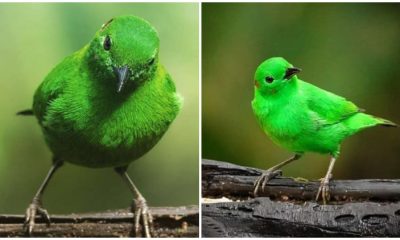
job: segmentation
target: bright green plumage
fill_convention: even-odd
[[[255,90],[255,96],[252,102],[253,110],[262,128],[275,143],[287,149],[297,153],[314,152],[338,156],[341,142],[347,137],[365,128],[380,125],[395,125],[389,121],[366,114],[353,103],[341,97],[298,79],[294,74],[287,79],[285,77],[287,69],[294,67],[283,58],[270,58],[262,63],[257,69],[255,76],[256,85]],[[265,77],[273,77],[272,82],[267,82]]]
[[[70,56],[66,58],[51,71],[37,90],[34,97],[33,111],[38,119],[47,142],[56,158],[60,160],[91,167],[112,167],[128,165],[131,161],[140,157],[152,148],[163,135],[180,110],[181,104],[181,99],[177,94],[172,79],[158,61],[159,38],[155,29],[147,22],[140,18],[132,16],[121,16],[113,19],[106,23],[96,34],[90,43]],[[117,79],[118,74],[128,74],[126,78]]]
[[[53,164],[26,211],[25,225],[29,235],[33,232],[36,216],[40,215],[50,223],[50,217],[43,207],[41,198],[48,183],[57,169],[67,162],[94,168],[113,167],[128,185],[134,196],[134,228],[136,236],[140,236],[140,220],[142,220],[143,236],[152,237],[153,219],[145,199],[127,173],[129,163],[145,154],[158,142],[178,113],[182,104],[182,99],[176,92],[174,83],[158,59],[159,39],[156,30],[145,20],[132,16],[121,16],[112,19],[103,25],[89,44],[66,58],[51,71],[36,91],[34,96],[33,109],[19,112],[20,115],[28,115],[32,113],[36,116],[43,131],[46,141],[54,155]]]
[[[324,204],[330,199],[329,188],[329,182],[336,159],[339,155],[341,142],[347,137],[363,129],[378,125],[395,126],[397,125],[387,120],[366,114],[353,103],[341,97],[298,79],[296,74],[302,70],[294,67],[282,57],[275,57],[266,60],[260,64],[255,73],[255,94],[252,104],[253,110],[264,132],[277,144],[295,153],[294,156],[264,171],[255,183],[254,194],[256,196],[261,186],[262,191],[269,180],[278,174],[277,170],[293,161],[298,159],[306,152],[314,152],[331,155],[330,165],[326,174],[321,180],[321,184],[317,194],[316,201],[321,194]]]

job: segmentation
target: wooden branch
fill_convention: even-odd
[[[217,197],[228,196],[231,198],[247,198],[252,195],[254,188],[254,182],[261,173],[262,170],[248,167],[244,167],[229,163],[210,160],[203,160],[202,165],[202,191],[203,197]],[[330,183],[330,194],[332,199],[337,201],[354,200],[368,200],[395,201],[400,200],[400,179],[374,179],[352,180],[336,180],[332,179]],[[319,181],[300,181],[293,178],[277,177],[269,181],[263,191],[260,189],[258,196],[284,199],[307,200],[314,200],[320,184]]]
[[[51,215],[52,224],[48,227],[42,218],[38,218],[32,235],[36,237],[129,237],[134,236],[133,223],[133,214],[129,209],[119,210],[96,213],[61,215]],[[199,215],[197,206],[188,206],[186,207],[157,207],[151,208],[154,219],[154,237],[198,237],[199,225]],[[0,237],[25,237],[27,236],[23,229],[24,215],[0,215]]]
[[[269,181],[264,191],[259,192],[260,197],[253,198],[252,194],[254,181],[262,173],[259,169],[244,167],[228,163],[208,160],[203,160],[202,169],[203,198],[218,198],[225,197],[235,200],[216,203],[202,203],[202,236],[207,237],[349,237],[373,236],[388,237],[400,236],[400,180],[367,179],[363,180],[332,180],[330,184],[331,195],[333,199],[328,205],[323,205],[314,201],[315,196],[319,185],[319,181],[297,181],[291,178],[278,177]]]

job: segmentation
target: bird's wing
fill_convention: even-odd
[[[34,101],[33,106],[34,112],[38,119],[41,125],[43,121],[50,105],[52,101],[56,100],[62,93],[62,89],[63,89],[59,83],[59,81],[56,81],[52,78],[46,78],[44,82],[40,85],[36,92],[34,96]]]
[[[69,76],[69,70],[63,67],[62,63],[69,59],[67,58],[58,65],[49,73],[41,84],[36,91],[34,96],[33,107],[33,111],[37,118],[40,124],[43,125],[43,121],[44,121],[49,109],[53,102],[57,100],[63,94],[65,87],[67,79]]]
[[[50,106],[56,101],[61,98],[64,92],[67,85],[67,82],[74,78],[78,78],[80,75],[78,74],[80,70],[79,66],[80,58],[80,51],[78,51],[73,54],[67,57],[56,66],[52,70],[46,77],[36,91],[34,96],[33,111],[38,119],[40,124],[42,124],[45,118],[48,113]]]
[[[359,108],[353,103],[345,99],[345,98],[319,88],[311,84],[305,82],[301,82],[301,91],[306,100],[307,105],[310,111],[312,111],[315,117],[317,122],[321,125],[328,125],[335,124],[342,121],[347,118],[357,113],[365,111],[363,109]]]

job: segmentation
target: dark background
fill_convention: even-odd
[[[372,114],[400,123],[399,103],[400,97],[400,4],[352,4],[324,3],[320,4],[292,3],[233,3],[229,4],[206,3],[202,5],[202,75],[202,157],[262,168],[268,168],[289,157],[291,153],[273,144],[258,126],[250,105],[253,95],[253,78],[255,70],[262,61],[273,56],[282,56],[294,65],[304,70],[298,75],[301,79],[349,99]],[[400,128],[375,127],[368,129],[349,138],[342,144],[341,154],[334,169],[334,178],[350,179],[363,178],[400,178]],[[305,155],[302,159],[284,168],[284,174],[288,176],[299,176],[315,179],[321,178],[327,170],[329,157],[311,153]]]

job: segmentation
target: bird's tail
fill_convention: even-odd
[[[17,115],[28,116],[34,115],[33,110],[31,109],[25,109],[27,110],[23,110],[16,113]]]
[[[399,127],[396,123],[392,122],[392,121],[377,117],[374,117],[381,122],[378,124],[386,127]]]
[[[375,126],[397,127],[398,125],[394,123],[393,122],[379,117],[375,117],[375,116],[363,113],[357,113],[351,117],[346,120],[345,123],[349,130],[349,134],[351,135],[364,129],[367,128]]]

